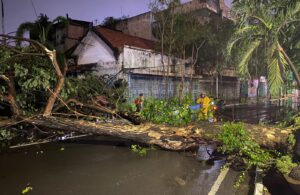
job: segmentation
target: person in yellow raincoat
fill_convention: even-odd
[[[210,106],[211,100],[209,97],[204,94],[202,94],[201,93],[200,98],[197,99],[196,103],[201,105],[200,110],[199,108],[198,119],[201,120],[207,120],[208,118],[208,114]]]

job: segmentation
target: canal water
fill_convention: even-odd
[[[109,138],[97,137],[90,137],[70,142],[60,142],[28,147],[16,150],[0,155],[0,195],[13,195],[22,194],[22,191],[28,187],[33,188],[26,194],[47,195],[68,195],[129,194],[156,195],[163,194],[167,195],[186,194],[192,194],[199,195],[208,193],[220,173],[220,169],[224,162],[223,160],[216,160],[209,164],[204,163],[197,160],[196,154],[188,152],[174,152],[158,150],[152,150],[148,151],[146,156],[140,156],[130,150],[130,145],[126,145],[125,142],[113,140]],[[232,187],[234,181],[237,176],[237,172],[231,171],[229,175],[217,194],[235,194],[237,191],[239,195],[248,194],[249,189],[246,187],[242,190],[237,190]]]

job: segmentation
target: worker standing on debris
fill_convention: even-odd
[[[135,106],[136,104],[136,112],[140,112],[143,106],[144,101],[144,97],[142,93],[140,94],[139,95],[134,101]]]
[[[210,106],[211,101],[209,97],[205,94],[201,94],[200,97],[199,99],[198,97],[197,103],[201,105],[200,109],[199,110],[198,119],[201,120],[207,120],[208,118],[208,112],[211,105]]]

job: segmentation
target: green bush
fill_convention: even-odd
[[[269,167],[272,163],[273,159],[270,153],[259,146],[250,136],[245,127],[243,123],[225,123],[222,128],[218,138],[222,142],[222,146],[218,149],[223,153],[232,155],[245,163],[246,168],[250,168],[254,166],[257,166],[264,169]]]
[[[142,115],[145,119],[154,123],[160,124],[179,125],[185,125],[191,122],[192,122],[192,116],[193,112],[190,109],[190,105],[191,105],[193,101],[192,100],[189,96],[185,96],[181,102],[176,98],[171,99],[166,101],[166,100],[157,99],[151,98],[147,98],[144,103],[143,108],[141,112]]]
[[[292,158],[290,156],[286,155],[284,156],[279,157],[281,158],[276,159],[276,167],[282,174],[286,174],[290,173],[293,168],[297,166],[297,164],[292,162]]]
[[[296,127],[300,127],[300,116],[296,116],[294,119],[294,124]]]
[[[10,145],[10,142],[16,135],[10,131],[9,131],[5,129],[0,129],[0,153],[2,150],[6,150]]]

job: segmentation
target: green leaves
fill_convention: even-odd
[[[272,74],[269,74],[268,79],[269,84],[271,93],[277,95],[275,94],[279,94],[280,90],[280,87],[282,87],[284,83],[282,76],[284,75],[286,67],[287,67],[287,62],[282,54],[277,47],[277,42],[270,47],[269,53],[268,72]]]
[[[4,141],[5,140],[10,140],[16,135],[10,131],[9,131],[5,129],[0,129],[0,142]]]
[[[61,25],[67,25],[69,21],[65,18],[61,16],[59,16],[52,21],[49,21],[49,18],[44,14],[40,14],[35,22],[26,22],[21,24],[18,28],[16,34],[17,37],[23,37],[26,31],[30,33],[30,39],[36,40],[43,44],[45,46],[49,48],[53,48],[52,42],[53,40],[52,33],[54,33],[55,35],[54,29],[54,25],[60,22]],[[21,43],[17,43],[18,46]]]
[[[261,41],[260,40],[256,40],[254,41],[249,43],[248,47],[247,47],[243,53],[244,54],[240,57],[240,61],[237,67],[238,67],[239,72],[241,75],[245,75],[249,74],[248,67],[249,60],[250,60],[255,50],[260,45]]]
[[[41,109],[40,107],[42,106],[48,94],[47,89],[52,87],[52,86],[56,81],[55,73],[54,73],[51,62],[46,57],[26,55],[22,56],[14,53],[7,49],[0,49],[0,62],[4,62],[0,66],[0,74],[6,75],[12,78],[15,85],[16,91],[16,99],[22,109],[26,114],[31,113],[35,113]],[[30,46],[21,49],[15,47],[14,50],[21,52],[30,52],[31,49]],[[4,86],[0,86],[0,90],[1,94],[7,94],[7,85],[2,85]]]
[[[227,46],[227,52],[230,57],[235,60],[240,74],[245,75],[249,73],[256,76],[267,75],[271,92],[273,94],[277,94],[284,83],[285,70],[288,64],[285,56],[280,51],[279,44],[285,44],[284,47],[291,49],[296,48],[297,42],[293,43],[293,40],[298,31],[299,26],[296,26],[295,23],[300,22],[300,2],[293,2],[291,1],[281,2],[273,0],[269,1],[253,0],[245,0],[241,1],[235,1],[233,6],[236,13],[239,16],[235,32],[231,38]],[[298,61],[294,57],[293,60]],[[292,51],[288,51],[289,54]],[[257,55],[253,55],[254,52]]]
[[[245,145],[244,141],[249,141],[249,134],[245,129],[244,125],[241,123],[225,123],[222,128],[222,131],[220,135],[219,134],[219,139],[223,144],[220,150],[225,153],[226,152],[228,153],[237,152]],[[247,146],[244,148],[247,149]]]
[[[160,124],[168,124],[177,126],[178,125],[184,125],[190,123],[192,120],[192,112],[189,107],[192,103],[192,101],[189,96],[185,96],[184,100],[182,101],[180,105],[178,99],[176,98],[165,101],[165,100],[149,98],[145,100],[143,108],[141,113],[143,117],[147,120]]]
[[[292,162],[292,158],[290,156],[286,155],[282,156],[276,160],[276,168],[283,174],[287,174],[291,172],[289,171],[293,170],[291,169],[297,166],[297,164]]]
[[[16,134],[8,130],[4,129],[0,129],[0,152],[9,148],[10,144],[10,142],[16,135]]]
[[[261,168],[267,168],[272,160],[271,154],[267,151],[261,148],[250,136],[245,127],[243,123],[225,123],[222,128],[218,138],[222,142],[222,146],[218,148],[222,152],[230,155],[234,155],[238,158],[243,159],[243,162],[245,162],[248,169],[254,166],[257,166]]]
[[[131,146],[131,151],[138,154],[138,155],[142,157],[147,155],[147,150],[151,150],[146,148],[145,148],[138,145],[134,145],[136,144],[132,145]]]

